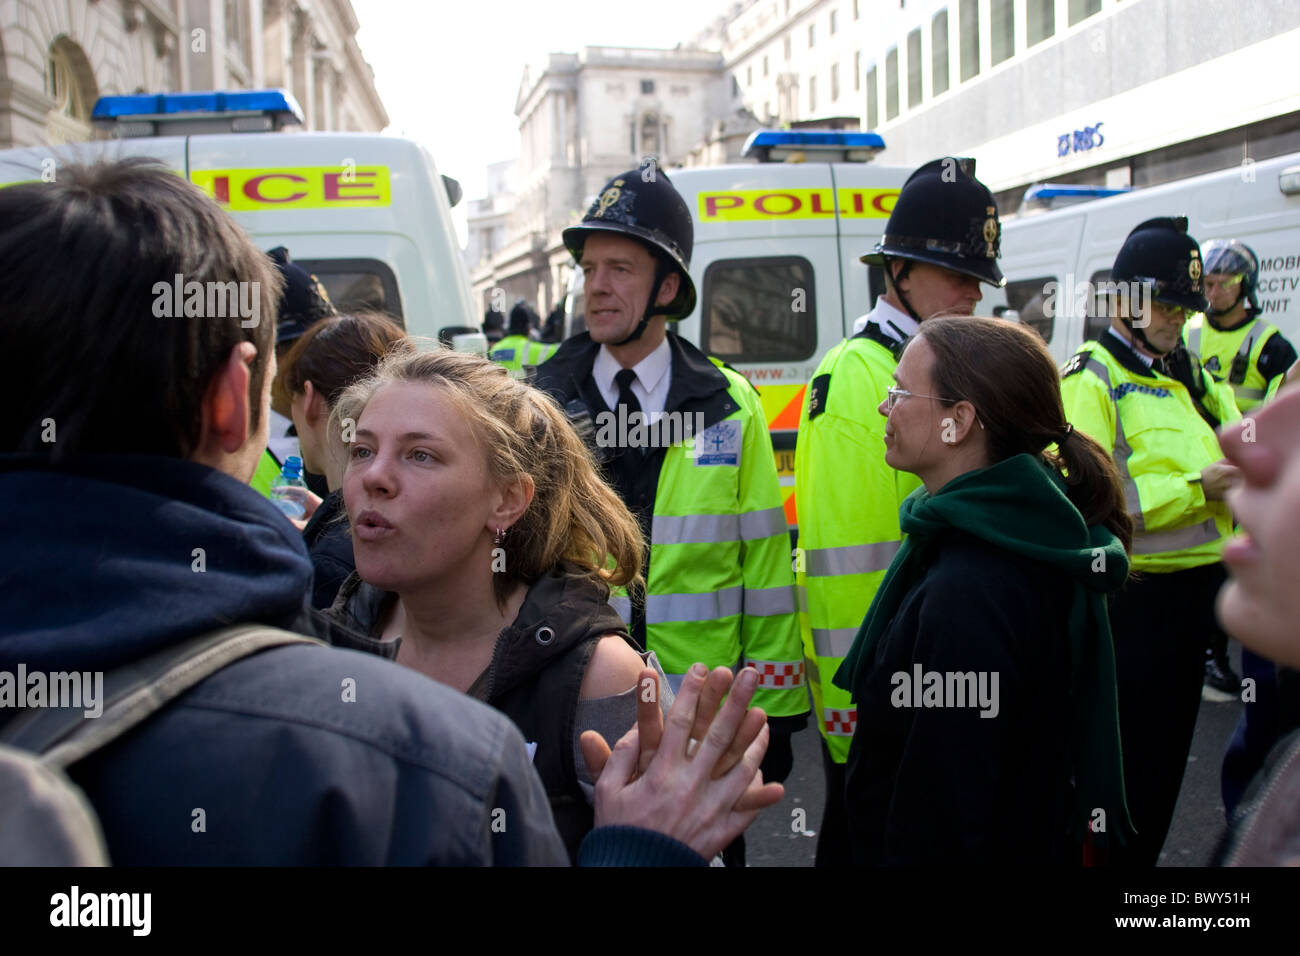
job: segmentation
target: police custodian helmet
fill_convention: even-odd
[[[1111,280],[1115,282],[1140,282],[1152,285],[1152,296],[1156,301],[1202,313],[1208,307],[1203,292],[1202,277],[1204,269],[1199,244],[1187,233],[1188,223],[1187,217],[1159,217],[1142,222],[1130,232],[1116,258],[1111,273]]]
[[[561,237],[576,262],[580,261],[586,237],[595,232],[615,233],[638,240],[650,250],[659,261],[677,268],[680,281],[678,294],[666,306],[654,307],[654,301],[666,272],[662,267],[657,272],[646,320],[653,314],[662,314],[672,321],[684,318],[692,312],[696,303],[696,290],[688,272],[693,248],[693,222],[688,205],[663,171],[653,165],[619,174],[608,182],[588,210],[580,224],[564,229]]]
[[[900,191],[886,226],[885,233],[872,252],[859,257],[866,264],[883,266],[887,258],[897,258],[927,263],[976,278],[996,287],[1006,283],[996,261],[1000,253],[1001,228],[995,201],[989,189],[974,176],[974,159],[946,157],[928,162],[913,172]]]

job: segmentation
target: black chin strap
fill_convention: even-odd
[[[641,338],[651,319],[657,315],[667,314],[668,306],[656,306],[656,301],[668,271],[661,259],[656,261],[655,277],[644,314],[638,325],[625,339],[613,344],[617,347],[627,345]]]
[[[913,320],[920,324],[923,320],[912,307],[897,283],[907,276],[911,268],[912,260],[903,259],[903,266],[896,278],[891,276],[890,284],[896,297]],[[886,272],[888,274],[892,259],[887,258],[883,261]]]

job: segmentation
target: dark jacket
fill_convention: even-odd
[[[71,768],[71,777],[84,788],[102,823],[111,859],[123,865],[500,864],[564,864],[566,855],[520,734],[504,716],[413,671],[355,652],[310,646],[272,649],[237,662],[199,684],[136,730]],[[300,535],[269,501],[227,475],[189,461],[139,456],[84,459],[54,471],[28,455],[0,457],[0,494],[32,518],[0,524],[0,670],[109,670],[160,648],[231,623],[256,622],[292,629],[300,625],[312,570]],[[674,858],[678,863],[699,861],[688,852]]]
[[[351,531],[345,516],[341,488],[327,494],[303,530],[303,536],[314,570],[314,581],[311,606],[320,610],[328,609],[332,604],[342,584],[355,569]]]
[[[1071,588],[1068,578],[963,532],[951,531],[932,552],[923,579],[910,590],[880,639],[873,662],[857,694],[858,721],[846,768],[846,798],[854,862],[863,865],[956,865],[1072,863],[1067,836],[1072,795],[1070,785],[1067,615]],[[983,673],[997,716],[981,717],[994,708],[943,706],[916,706],[916,665],[925,673]],[[993,695],[992,674],[998,674],[997,693]]]
[[[562,565],[532,585],[515,619],[499,636],[489,667],[468,692],[511,718],[534,749],[533,762],[545,786],[555,820],[571,857],[576,861],[579,844],[593,826],[593,812],[580,787],[573,751],[580,687],[597,641],[606,634],[618,633],[635,648],[620,617],[608,603],[608,590],[592,581],[590,576]],[[380,641],[383,620],[397,597],[363,582],[355,573],[345,583],[328,615],[365,638],[350,637],[350,646],[394,658],[401,640]],[[349,639],[346,630],[333,638],[335,643]]]

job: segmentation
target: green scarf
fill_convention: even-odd
[[[1113,645],[1105,595],[1119,589],[1128,575],[1129,561],[1119,540],[1104,526],[1089,527],[1066,495],[1064,480],[1043,459],[1022,454],[959,476],[932,495],[922,487],[908,497],[900,509],[900,526],[905,536],[845,660],[833,679],[836,686],[854,693],[869,670],[878,641],[913,586],[924,576],[931,547],[948,530],[959,530],[1070,576],[1075,584],[1067,623],[1071,650],[1071,690],[1074,702],[1071,732],[1076,778],[1075,836],[1082,839],[1095,807],[1107,810],[1106,831],[1121,841],[1132,829],[1125,804]]]

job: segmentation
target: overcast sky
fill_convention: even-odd
[[[694,36],[735,0],[653,0],[629,3],[624,0],[457,0],[351,0],[361,27],[356,37],[366,59],[375,70],[377,88],[390,117],[389,132],[411,137],[431,150],[440,172],[460,180],[467,199],[482,198],[486,188],[484,165],[517,156],[518,124],[513,111],[524,64],[554,52],[575,52],[588,45],[671,47]],[[463,242],[464,203],[455,210]]]

